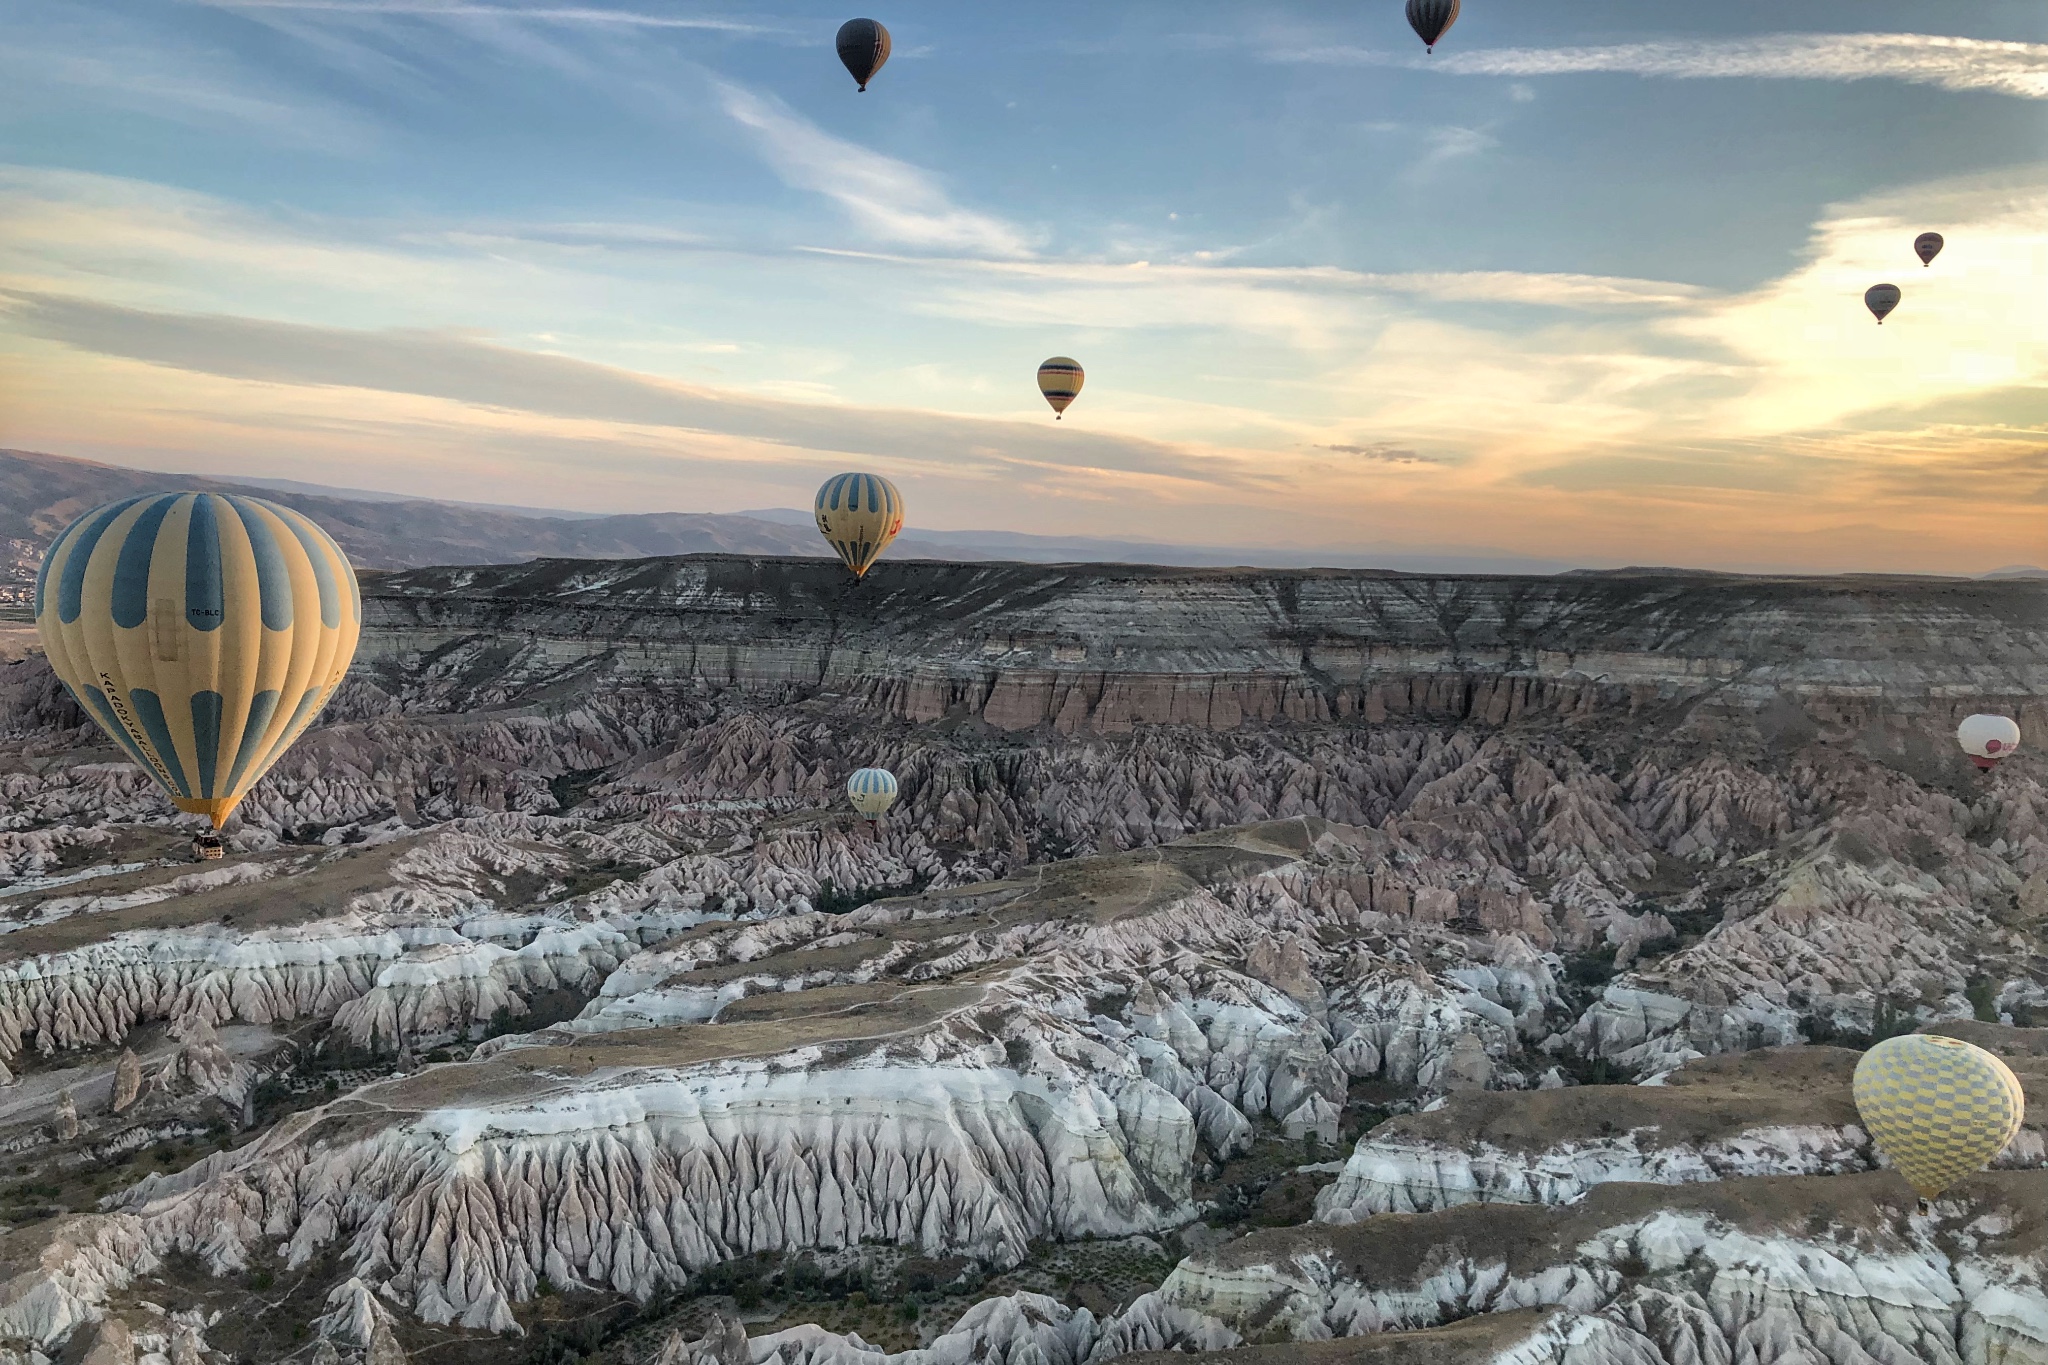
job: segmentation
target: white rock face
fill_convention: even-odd
[[[557,989],[593,990],[630,946],[623,934],[602,925],[555,924],[515,951],[466,939],[456,928],[433,925],[380,926],[357,914],[297,927],[241,933],[224,927],[125,933],[103,942],[0,967],[0,1050],[12,1053],[27,1045],[45,1054],[120,1039],[139,1022],[157,1019],[263,1023],[334,1016],[347,1008],[339,1026],[360,1047],[394,1046],[400,1031],[431,1044],[480,1029],[499,1010],[523,1015],[528,994]]]
[[[1799,1127],[1753,1129],[1734,1138],[1697,1145],[1663,1145],[1658,1131],[1633,1132],[1603,1141],[1561,1143],[1540,1152],[1508,1151],[1482,1144],[1476,1151],[1407,1140],[1360,1139],[1338,1180],[1317,1194],[1317,1220],[1341,1225],[1382,1213],[1415,1213],[1475,1203],[1564,1204],[1577,1200],[1597,1185],[1613,1182],[1680,1184],[1755,1176],[1838,1174],[1873,1169],[1868,1136],[1858,1128]]]
[[[544,992],[562,990],[592,993],[630,950],[630,941],[614,928],[594,925],[556,925],[547,927],[518,949],[464,939],[421,945],[383,968],[369,992],[340,1006],[334,1017],[335,1028],[359,1048],[395,1051],[403,1041],[428,1048],[467,1035],[479,1035],[486,1023],[499,1014],[515,1019],[527,1013],[526,1000]]]
[[[151,1082],[155,1090],[172,1094],[184,1090],[217,1096],[233,1106],[242,1106],[255,1079],[255,1069],[231,1056],[211,1024],[202,1016],[190,1016],[174,1020],[170,1028],[171,1037],[181,1045]]]
[[[872,1347],[855,1335],[834,1335],[813,1327],[800,1327],[749,1341],[735,1322],[726,1325],[736,1338],[717,1331],[695,1342],[675,1337],[654,1365],[1094,1365],[1154,1347],[1153,1340],[1179,1340],[1186,1350],[1203,1341],[1217,1351],[1239,1344],[1236,1334],[1212,1325],[1158,1335],[1130,1328],[1138,1320],[1124,1314],[1104,1331],[1085,1309],[1073,1310],[1040,1296],[1023,1294],[978,1305],[930,1346],[892,1354]],[[1471,1349],[1457,1354],[1420,1354],[1429,1351],[1457,1352],[1462,1342],[1414,1340],[1419,1359],[1489,1365],[1666,1365],[1640,1336],[1604,1318],[1559,1312],[1520,1316],[1508,1330],[1475,1334]]]
[[[873,1347],[854,1334],[835,1334],[807,1325],[749,1339],[739,1323],[725,1319],[699,1339],[671,1338],[655,1365],[1090,1365],[1167,1342],[1206,1343],[1207,1348],[1222,1349],[1240,1343],[1237,1334],[1187,1314],[1169,1324],[1171,1310],[1153,1309],[1153,1319],[1121,1315],[1110,1324],[1099,1323],[1087,1308],[1074,1309],[1044,1295],[1021,1293],[977,1303],[926,1347],[892,1353]]]
[[[1607,1183],[1689,1184],[1764,1176],[1835,1175],[1874,1170],[1887,1163],[1859,1124],[1850,1083],[1860,1053],[1848,1049],[1802,1047],[1696,1059],[1651,1085],[1542,1090],[1522,1094],[1462,1095],[1427,1113],[1399,1117],[1362,1136],[1336,1182],[1317,1194],[1317,1220],[1341,1225],[1386,1212],[1424,1212],[1474,1203],[1566,1204]],[[2004,1051],[2027,1088],[2048,1087],[2048,1046],[2036,1054],[2034,1036],[2019,1030],[1972,1024],[1954,1027],[1985,1046]],[[2036,1115],[1992,1163],[1994,1169],[2043,1169],[2044,1125]]]
[[[0,1339],[23,1339],[47,1348],[64,1341],[81,1325],[98,1319],[110,1294],[128,1287],[136,1277],[154,1272],[160,1264],[134,1218],[118,1215],[71,1218],[58,1226],[34,1264],[0,1287]]]
[[[1097,1323],[1087,1309],[1073,1310],[1046,1296],[1023,1293],[1004,1298],[986,1300],[967,1311],[952,1328],[924,1348],[892,1354],[878,1351],[855,1338],[828,1333],[810,1325],[751,1340],[741,1361],[782,1365],[1086,1365],[1097,1336]]]
[[[1664,1071],[1702,1055],[1797,1043],[1804,1038],[1798,1014],[1788,1005],[1760,991],[1747,991],[1728,1004],[1703,1004],[1677,995],[1613,984],[1572,1030],[1572,1040],[1588,1053],[1618,1061],[1628,1069],[1647,1075]]]
[[[1640,1191],[1610,1186],[1573,1211],[1459,1209],[1398,1227],[1364,1223],[1340,1243],[1304,1233],[1256,1234],[1213,1255],[1185,1260],[1155,1295],[1161,1304],[1241,1330],[1249,1322],[1303,1341],[1420,1328],[1478,1313],[1551,1305],[1603,1319],[1645,1362],[1727,1360],[1768,1343],[1772,1353],[1750,1358],[1926,1361],[1938,1365],[2040,1359],[2048,1352],[2048,1299],[2030,1237],[2006,1238],[2016,1209],[2024,1222],[2039,1224],[2048,1176],[2028,1175],[1980,1187],[1976,1207],[1960,1201],[1945,1215],[1979,1230],[1953,1258],[1926,1221],[1830,1226],[1824,1210],[1843,1207],[1825,1192],[1837,1182],[1745,1181],[1652,1213],[1617,1219],[1614,1214],[1645,1203]],[[1877,1193],[1876,1177],[1839,1177]],[[1978,1217],[1987,1198],[2009,1211]]]
[[[753,1357],[743,1323],[719,1310],[714,1313],[711,1328],[701,1338],[689,1339],[679,1330],[670,1333],[653,1365],[750,1365]]]
[[[799,1071],[750,1065],[583,1080],[561,1098],[431,1112],[342,1146],[305,1145],[292,1126],[231,1158],[212,1158],[189,1179],[145,1181],[130,1202],[161,1247],[201,1253],[222,1271],[246,1264],[253,1250],[283,1237],[294,1269],[340,1238],[349,1246],[357,1277],[397,1296],[425,1320],[497,1331],[512,1327],[508,1302],[530,1296],[538,1279],[646,1297],[658,1284],[683,1284],[691,1271],[748,1252],[799,1247],[851,1247],[866,1238],[1013,1265],[1036,1236],[1124,1235],[1171,1226],[1192,1216],[1158,1182],[1185,1173],[1186,1123],[1177,1135],[1166,1121],[1172,1097],[1150,1092],[1130,1105],[1137,1142],[1126,1136],[1119,1105],[1092,1088],[1059,1092],[1014,1072],[947,1067]],[[1163,1144],[1175,1165],[1158,1168]]]
[[[322,1338],[342,1341],[364,1349],[370,1347],[380,1328],[389,1329],[391,1312],[361,1279],[352,1277],[337,1286],[327,1297],[327,1313],[315,1320],[314,1327]]]

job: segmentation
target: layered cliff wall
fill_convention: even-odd
[[[889,562],[859,583],[828,562],[711,555],[614,563],[545,560],[519,566],[419,570],[374,577],[366,584],[367,629],[359,669],[390,682],[425,675],[504,688],[575,678],[698,684],[778,697],[831,693],[915,723],[973,716],[1000,728],[1116,731],[1151,722],[1229,728],[1245,721],[1424,715],[1497,723],[1525,714],[1694,705],[1750,713],[1776,729],[1863,723],[1889,708],[1936,715],[1991,702],[2024,707],[2048,690],[2048,591],[2032,583],[1891,577],[1785,578],[1629,573],[1550,577],[1414,576],[1363,570],[1205,570],[1113,565],[1051,566]]]

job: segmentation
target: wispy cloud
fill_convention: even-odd
[[[753,134],[764,156],[786,184],[827,196],[842,206],[864,230],[881,240],[906,246],[1012,258],[1030,255],[1032,240],[1024,230],[1002,219],[957,206],[930,172],[829,134],[779,101],[722,80],[716,84],[726,113]]]
[[[1386,464],[1439,465],[1451,463],[1446,457],[1424,454],[1416,450],[1388,443],[1362,444],[1322,444],[1314,448]]]
[[[1306,348],[1352,347],[1391,315],[1435,304],[1503,304],[1573,313],[1652,314],[1685,308],[1711,295],[1709,290],[1674,282],[1583,275],[1496,271],[1389,273],[1358,272],[1335,267],[1246,267],[1201,262],[931,261],[902,257],[882,257],[924,277],[918,289],[906,295],[906,309],[983,325],[1080,327],[1104,329],[1187,329],[1278,338]]]
[[[0,108],[42,109],[77,95],[128,114],[197,126],[234,127],[260,140],[332,151],[359,151],[371,141],[370,124],[355,112],[277,83],[271,76],[213,50],[145,31],[82,7],[59,24],[13,30],[0,45]]]
[[[795,35],[797,29],[720,16],[659,14],[591,6],[531,6],[467,3],[460,0],[437,4],[437,0],[199,0],[210,7],[230,10],[323,12],[345,15],[406,15],[433,18],[466,18],[523,19],[537,22],[634,28],[679,29],[768,36]]]
[[[1602,46],[1497,49],[1439,53],[1429,58],[1347,47],[1291,47],[1270,49],[1268,60],[1310,63],[1401,66],[1464,75],[1519,77],[1604,72],[1686,79],[1747,78],[1846,81],[1888,79],[1958,91],[1987,91],[2028,99],[2048,99],[2048,45],[1905,33],[1821,34],[1788,33],[1755,39],[1651,42]]]
[[[1429,128],[1423,135],[1424,153],[1404,174],[1409,180],[1425,180],[1451,164],[1475,158],[1499,145],[1498,139],[1484,129],[1455,125]]]
[[[922,412],[798,402],[680,383],[565,356],[515,349],[453,332],[398,329],[372,331],[128,308],[76,297],[0,292],[0,311],[18,331],[91,353],[261,384],[353,388],[578,421],[715,433],[802,450],[884,457],[911,464],[977,464],[987,469],[1089,468],[1229,486],[1246,482],[1249,471],[1218,461],[1191,460],[1186,450],[1161,442],[1098,432],[1077,439],[1043,425]]]
[[[1982,516],[1986,485],[2006,509],[2038,506],[2048,319],[2013,281],[2035,278],[2048,232],[2048,173],[2035,170],[1899,189],[1822,214],[1800,267],[1750,290],[1713,291],[1653,280],[1497,272],[1392,274],[1163,260],[1152,265],[699,246],[686,216],[633,223],[385,222],[250,210],[185,192],[90,176],[0,168],[0,291],[0,380],[12,443],[226,473],[288,463],[303,477],[440,489],[491,478],[507,500],[591,507],[781,505],[843,460],[872,461],[953,524],[1162,536],[1228,498],[1228,522],[1251,542],[1497,544],[1536,554],[1596,545],[1616,556],[1738,565],[1975,568],[2037,558],[2030,514]],[[1028,377],[1053,349],[1083,356],[1093,376],[1082,406],[1054,425]],[[1881,330],[1860,307],[1870,279],[1897,278],[1908,300]],[[1950,234],[1949,252],[1928,272],[1910,254],[1911,233],[1932,222]]]

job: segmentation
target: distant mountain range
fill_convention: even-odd
[[[519,562],[540,558],[633,558],[706,552],[822,557],[830,554],[805,510],[767,509],[731,514],[691,513],[601,514],[413,498],[387,492],[338,488],[279,478],[224,479],[146,471],[41,453],[0,449],[0,605],[28,603],[39,558],[57,533],[81,512],[101,502],[158,490],[181,489],[252,494],[292,506],[317,519],[362,569]],[[1145,541],[1043,536],[1001,531],[941,531],[912,527],[893,544],[891,557],[968,561],[1152,563],[1177,566],[1374,567],[1422,572],[1553,573],[1568,565],[1507,555],[1382,555],[1287,549],[1189,546]]]
[[[635,558],[707,552],[822,557],[830,555],[805,509],[774,508],[732,513],[607,514],[415,498],[383,491],[338,488],[282,478],[227,479],[147,471],[35,452],[0,449],[0,616],[29,604],[35,572],[48,543],[81,512],[101,502],[158,490],[181,489],[250,493],[301,509],[328,529],[360,569],[522,562],[539,558]],[[1378,568],[1420,573],[1528,574],[1693,572],[1686,570],[1576,568],[1566,563],[1502,554],[1363,553],[1291,548],[1210,547],[1145,541],[1035,535],[995,530],[944,531],[912,526],[893,544],[891,558],[1042,563],[1130,563],[1193,567]],[[1984,578],[2048,577],[2048,572],[2032,566],[2007,566]]]

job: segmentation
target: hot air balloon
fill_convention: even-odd
[[[1964,1041],[1937,1035],[1915,1034],[1884,1039],[1864,1054],[1853,1076],[1853,1096],[1864,1126],[1876,1144],[1924,1199],[1933,1199],[1956,1180],[1987,1165],[2012,1139],[2024,1121],[2024,1096],[2017,1078],[1997,1056]]]
[[[1866,304],[1881,326],[1885,319],[1898,305],[1902,298],[1902,292],[1896,285],[1886,283],[1873,286],[1866,291],[1865,298]]]
[[[2015,721],[2003,715],[1974,714],[1968,717],[1959,725],[1957,732],[1958,743],[1976,766],[1983,769],[1993,768],[1999,761],[2010,756],[2020,745],[2021,733]]]
[[[888,770],[875,768],[865,768],[855,772],[848,780],[847,791],[851,804],[861,816],[871,821],[879,819],[895,801],[898,791],[897,779]]]
[[[1915,238],[1914,250],[1925,266],[1931,266],[1932,262],[1941,252],[1945,244],[1944,236],[1935,232],[1926,232]]]
[[[874,474],[844,473],[827,480],[818,491],[814,506],[818,528],[856,577],[862,577],[902,528],[904,503],[901,494],[889,480]]]
[[[836,44],[839,57],[856,81],[860,92],[865,92],[868,83],[887,61],[891,51],[891,39],[887,29],[875,19],[857,18],[845,22],[837,31]]]
[[[1054,357],[1045,361],[1039,368],[1037,377],[1041,392],[1056,414],[1056,420],[1061,420],[1066,409],[1079,394],[1085,382],[1085,373],[1077,362],[1067,357]]]
[[[362,615],[356,577],[346,557],[319,526],[299,512],[257,498],[188,492],[145,495],[107,504],[85,513],[57,538],[44,560],[36,590],[36,622],[51,666],[76,700],[168,794],[176,808],[223,826],[242,798],[312,722],[345,674],[356,647]]]
[[[1460,12],[1460,0],[1407,0],[1406,11],[1407,20],[1416,33],[1425,43],[1427,51],[1433,52],[1434,44],[1455,24]]]

